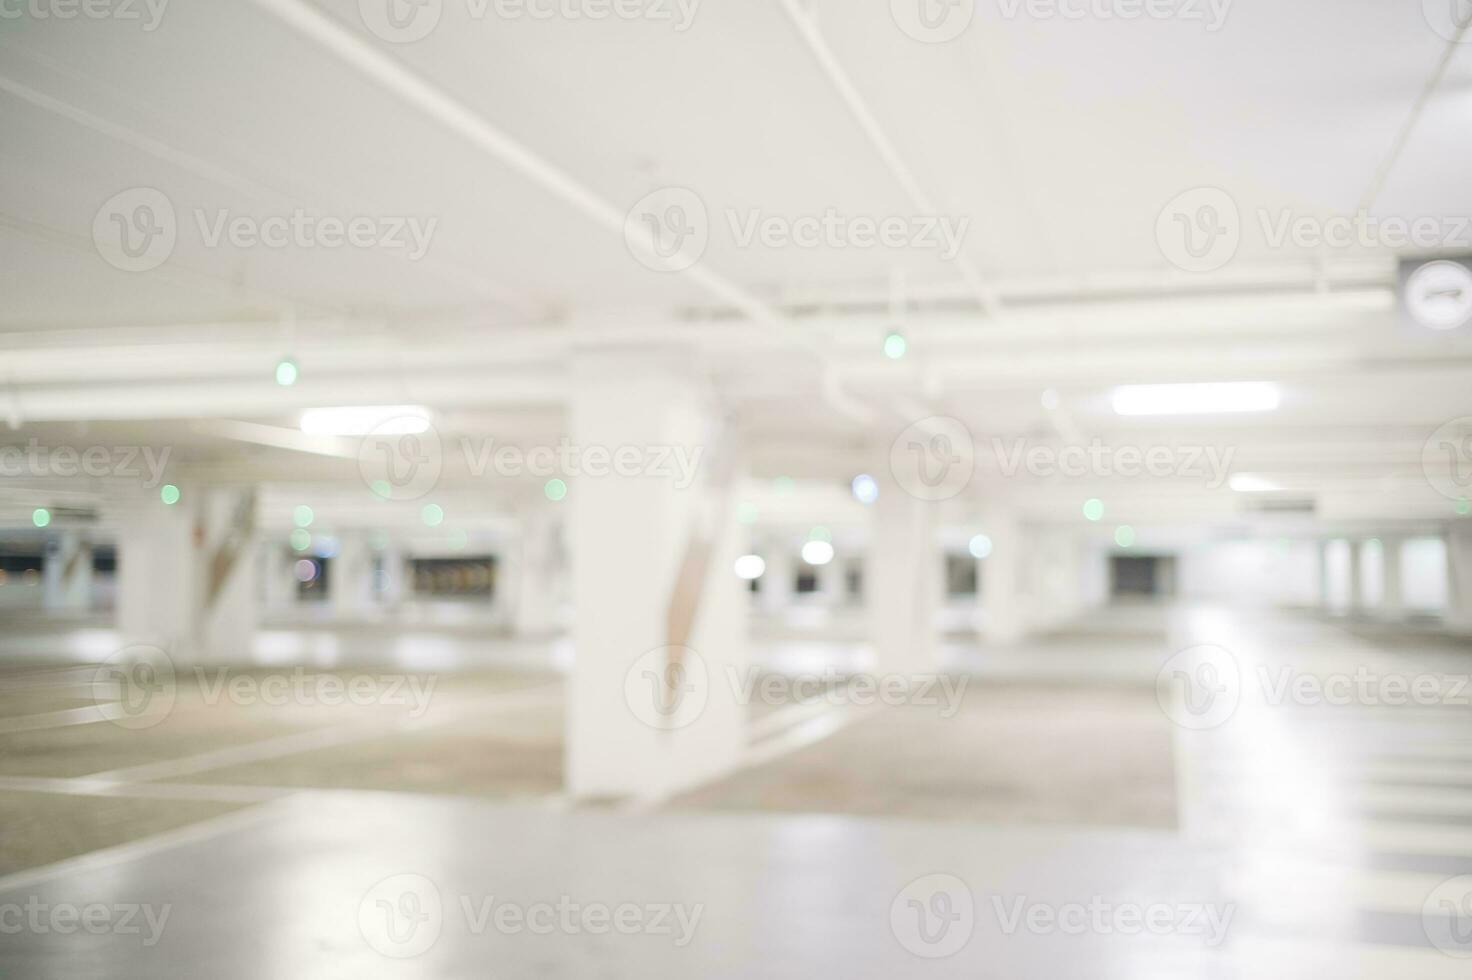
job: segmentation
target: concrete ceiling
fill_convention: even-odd
[[[755,470],[842,479],[919,414],[957,415],[978,439],[1230,441],[1243,461],[1354,513],[1436,515],[1447,505],[1420,476],[1420,447],[1435,426],[1472,411],[1472,344],[1464,335],[1419,336],[1402,326],[1394,306],[1396,256],[1426,249],[1273,247],[1257,214],[1420,216],[1471,216],[1472,53],[1431,29],[1420,5],[1365,2],[1232,3],[1217,31],[1198,21],[1008,16],[1013,3],[980,3],[966,32],[944,44],[922,44],[897,27],[889,5],[789,0],[698,4],[687,31],[667,21],[474,17],[466,0],[445,0],[439,28],[415,43],[389,44],[366,28],[357,0],[247,0],[226,4],[170,4],[156,31],[125,21],[0,20],[0,399],[21,443],[42,423],[119,422],[133,438],[159,438],[163,420],[236,419],[291,426],[299,409],[323,404],[424,403],[443,415],[451,432],[509,431],[525,439],[560,430],[571,352],[591,340],[690,344],[758,453]],[[431,248],[420,261],[379,249],[209,247],[195,213],[265,216],[299,208],[320,216],[397,216],[437,222]],[[934,213],[969,222],[959,258],[947,262],[930,249],[741,246],[729,215],[819,216],[829,210],[852,219]],[[1116,383],[1268,379],[1284,386],[1284,406],[1273,416],[1143,423],[1114,416],[1106,397]],[[1243,215],[1241,247],[1224,269],[1195,275],[1173,267],[1156,240],[1156,217],[1175,194],[1202,185],[1226,190]],[[649,192],[671,185],[693,190],[709,214],[709,247],[691,272],[652,272],[629,251],[617,220]],[[93,219],[115,193],[138,186],[162,190],[178,213],[178,242],[165,264],[142,274],[114,269],[93,246]],[[203,437],[190,454],[217,467],[239,456],[238,443]],[[912,354],[897,364],[879,355],[880,337],[900,319]],[[288,352],[303,366],[302,383],[285,391],[271,382],[272,365]],[[1039,403],[1044,388],[1059,392],[1060,410]]]

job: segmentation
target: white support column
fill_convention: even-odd
[[[837,556],[825,565],[815,567],[818,588],[817,597],[819,604],[831,610],[843,604],[845,583],[845,566],[842,558]]]
[[[272,539],[261,542],[259,560],[262,578],[262,591],[265,597],[264,612],[268,614],[285,614],[292,610],[296,601],[298,581],[295,575],[297,556],[289,550],[284,540]]]
[[[796,559],[780,539],[776,539],[764,552],[765,570],[760,580],[759,599],[761,607],[768,616],[782,617],[791,606],[794,584]]]
[[[230,487],[211,489],[202,493],[200,515],[202,534],[202,547],[199,553],[199,587],[195,594],[198,602],[199,646],[195,655],[202,659],[239,662],[249,661],[253,653],[254,641],[260,618],[259,571],[260,550],[255,532],[255,496],[253,490]]]
[[[559,528],[553,516],[541,508],[528,510],[523,516],[520,541],[507,552],[506,573],[507,599],[513,631],[520,636],[543,636],[556,632],[560,625],[558,614],[561,594],[556,579],[561,570],[557,561]]]
[[[743,754],[748,707],[739,702],[740,685],[731,683],[747,665],[745,584],[732,571],[742,530],[734,518],[734,486],[713,486],[721,465],[710,442],[717,434],[708,393],[684,359],[662,351],[602,351],[577,354],[573,367],[572,442],[582,447],[663,447],[699,463],[693,484],[682,487],[678,475],[572,476],[567,501],[576,613],[574,632],[576,659],[567,694],[566,781],[574,797],[657,797],[729,772]],[[695,615],[684,650],[671,657],[671,608],[686,608],[685,599],[693,600]],[[686,562],[708,554],[691,543],[710,541],[708,561]]]
[[[341,621],[364,620],[373,612],[373,566],[372,555],[363,536],[357,532],[340,535],[337,555],[330,560],[328,584],[329,598],[334,618]]]
[[[1067,621],[1078,613],[1084,605],[1080,548],[1079,543],[1067,529],[1052,529],[1038,535],[1040,553],[1039,560],[1033,563],[1036,603],[1033,617],[1040,626],[1055,626]]]
[[[1357,616],[1364,612],[1365,604],[1363,595],[1364,587],[1364,543],[1363,539],[1351,538],[1349,542],[1348,560],[1349,592],[1347,614],[1351,616]]]
[[[117,589],[117,623],[123,644],[143,643],[159,646],[173,655],[194,652],[198,551],[194,533],[194,507],[197,502],[187,497],[174,507],[149,502],[124,511],[119,521]]]
[[[43,604],[46,609],[85,612],[91,605],[92,570],[92,545],[81,532],[68,530],[48,542],[43,568]]]
[[[135,501],[119,514],[117,623],[124,643],[146,643],[164,648],[177,664],[210,660],[247,660],[251,654],[260,612],[260,549],[254,529],[254,492],[248,488],[198,488],[185,485],[179,503],[171,507],[152,500]]]
[[[1449,629],[1461,633],[1472,633],[1472,523],[1463,521],[1452,524],[1448,529],[1446,537],[1446,551],[1448,567],[1448,584],[1446,622]]]
[[[1396,622],[1404,617],[1404,584],[1402,550],[1403,540],[1400,536],[1386,534],[1381,536],[1382,548],[1382,597],[1378,611],[1379,617]]]
[[[379,593],[381,605],[387,610],[396,610],[404,599],[407,575],[406,560],[402,549],[397,542],[390,541],[380,550],[379,563],[383,577]]]
[[[980,560],[978,571],[978,594],[984,617],[983,635],[988,643],[1003,645],[1015,643],[1023,636],[1025,619],[1022,608],[1021,577],[1023,566],[1023,532],[1016,515],[1008,508],[998,508],[989,512],[984,521],[984,531],[992,541],[992,553],[985,559]]]
[[[865,603],[877,671],[887,673],[928,673],[938,669],[939,643],[936,613],[941,600],[943,553],[936,540],[936,502],[917,499],[892,479],[882,481],[879,498],[871,508],[870,549],[866,559],[864,578]]]
[[[1331,580],[1329,554],[1329,540],[1318,540],[1315,551],[1318,582],[1318,608],[1321,613],[1332,612]]]

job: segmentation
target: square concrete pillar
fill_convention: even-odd
[[[744,749],[747,707],[740,703],[740,679],[746,664],[746,584],[733,573],[741,537],[735,517],[735,485],[720,422],[705,384],[688,361],[672,351],[586,351],[575,356],[571,432],[577,453],[595,451],[626,462],[612,472],[592,476],[582,468],[570,478],[566,501],[573,586],[575,663],[568,686],[566,786],[573,796],[655,798],[724,774],[738,762]]]

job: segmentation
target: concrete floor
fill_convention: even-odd
[[[48,663],[10,670],[0,677],[0,926],[25,903],[170,911],[157,944],[126,930],[25,929],[0,941],[0,976],[450,976],[493,969],[506,976],[852,976],[1249,977],[1467,977],[1459,925],[1472,935],[1472,915],[1458,912],[1472,873],[1472,711],[1466,704],[1268,704],[1252,678],[1283,667],[1316,677],[1363,667],[1382,676],[1466,678],[1472,651],[1462,640],[1294,615],[1177,608],[1112,616],[1021,650],[974,653],[983,667],[952,718],[918,707],[824,711],[822,735],[754,750],[749,767],[648,812],[573,809],[560,797],[561,697],[555,673],[506,669],[443,674],[428,709],[210,704],[199,684],[182,679],[175,711],[158,726],[134,732],[70,715],[89,703],[88,670]],[[1220,727],[1195,732],[1170,723],[1157,701],[1152,677],[1170,651],[1204,641],[1232,649],[1246,678],[1237,712]],[[486,924],[478,915],[487,896],[525,908],[560,900],[704,910],[688,944],[652,928],[629,935],[560,926],[550,936]],[[1008,924],[1015,908],[1065,909],[1096,900],[1115,910],[1157,905],[1232,916],[1220,944],[1183,927],[1163,936],[1090,928],[1078,935]],[[414,958],[397,958],[429,934],[408,927],[432,922],[438,938]],[[1056,678],[1092,648],[1097,658],[1066,684]],[[758,728],[792,706],[765,706]],[[429,916],[425,880],[442,906]]]

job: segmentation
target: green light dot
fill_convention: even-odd
[[[736,514],[738,522],[744,524],[751,524],[755,523],[758,517],[758,507],[753,503],[748,501],[744,501],[738,504]]]
[[[373,481],[370,485],[370,491],[380,498],[387,500],[392,496],[392,489],[388,481],[380,479]]]
[[[437,526],[443,522],[445,515],[443,508],[436,504],[431,503],[424,506],[421,511],[421,517],[425,525],[432,527]]]
[[[297,551],[305,551],[311,546],[311,533],[301,528],[292,529],[289,539],[292,548]]]
[[[551,478],[544,485],[544,493],[547,498],[552,501],[560,501],[564,499],[568,492],[567,484],[561,478]]]
[[[883,343],[883,352],[888,358],[897,360],[903,358],[907,353],[908,345],[904,336],[896,331],[885,336]]]
[[[49,510],[42,508],[38,508],[33,511],[32,517],[33,523],[36,527],[41,528],[48,526],[51,522],[52,516]]]
[[[1472,510],[1472,505],[1466,497],[1461,497],[1456,501],[1455,508],[1455,512],[1459,515],[1468,515]]]
[[[280,361],[275,367],[275,381],[282,386],[290,386],[295,384],[299,377],[299,368],[293,360],[287,358]]]
[[[452,549],[458,551],[463,550],[468,546],[469,540],[469,535],[464,529],[455,529],[452,533],[450,542]]]
[[[166,505],[171,505],[175,504],[179,501],[181,494],[179,488],[172,484],[164,484],[160,490],[160,497],[162,502]]]
[[[832,533],[828,527],[820,525],[812,528],[809,533],[808,539],[812,541],[821,541],[832,544]]]
[[[1128,525],[1121,525],[1115,529],[1114,538],[1117,545],[1123,548],[1129,548],[1134,544],[1136,537],[1134,529]]]
[[[1104,506],[1103,501],[1097,498],[1091,498],[1086,500],[1083,506],[1083,514],[1088,521],[1097,521],[1101,519],[1104,513]]]
[[[780,495],[786,495],[791,493],[795,486],[794,480],[788,476],[779,476],[773,482],[775,491]]]
[[[293,511],[293,518],[294,522],[298,528],[305,528],[311,526],[315,517],[313,509],[306,505],[297,505]]]

